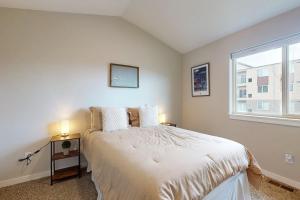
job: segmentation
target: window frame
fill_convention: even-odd
[[[248,48],[232,53],[231,53],[229,61],[229,115],[231,119],[243,120],[284,125],[287,125],[300,127],[300,115],[288,114],[289,98],[289,94],[288,96],[289,88],[288,78],[289,72],[288,65],[289,59],[288,57],[289,45],[294,44],[300,42],[300,33],[284,38],[282,38],[268,42],[263,44]],[[237,58],[273,49],[282,47],[282,110],[281,115],[260,114],[250,113],[242,113],[236,112],[236,104],[237,98],[236,89],[236,65],[235,61]]]

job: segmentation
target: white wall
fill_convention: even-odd
[[[23,156],[25,151],[32,151],[48,142],[50,136],[57,133],[57,123],[62,119],[71,119],[72,131],[84,131],[88,126],[88,107],[93,105],[116,106],[138,106],[146,104],[158,104],[167,115],[171,121],[180,122],[181,92],[181,55],[139,29],[120,18],[45,12],[0,8],[0,136],[0,181],[29,174],[41,172],[49,170],[49,147],[34,158],[32,164],[27,167],[17,162],[17,159]],[[110,62],[140,66],[140,89],[120,89],[108,87],[108,71]]]
[[[182,90],[183,94],[182,103],[182,127],[211,134],[232,139],[240,142],[248,147],[255,155],[262,167],[267,170],[299,182],[300,180],[300,128],[251,122],[234,120],[230,120],[228,115],[229,83],[229,59],[230,53],[249,47],[276,39],[281,37],[300,32],[300,8],[279,16],[242,31],[234,34],[188,53],[183,58],[183,83]],[[191,67],[205,62],[210,62],[211,97],[191,97]],[[283,154],[286,152],[293,153],[296,158],[296,162],[293,166],[285,163]]]

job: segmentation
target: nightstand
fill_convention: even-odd
[[[166,123],[160,123],[163,125],[176,127],[176,124],[174,123],[168,122],[164,122]]]
[[[54,181],[60,180],[65,178],[78,176],[80,179],[81,173],[81,169],[80,164],[81,166],[80,153],[80,133],[75,133],[77,134],[70,134],[69,136],[63,137],[59,135],[51,137],[50,144],[51,152],[50,150],[51,156],[50,168],[51,176],[51,184],[52,186]],[[63,152],[56,152],[55,150],[55,146],[56,142],[70,141],[72,140],[77,140],[78,144],[78,149],[76,150],[71,150],[68,155],[64,155]],[[70,167],[56,170],[56,166],[55,165],[57,160],[66,159],[66,158],[70,158],[72,157],[78,157],[78,161],[77,165]]]

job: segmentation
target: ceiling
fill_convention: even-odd
[[[174,49],[182,53],[185,53],[228,35],[295,8],[300,6],[300,0],[83,0],[4,0],[0,0],[0,7],[6,7],[28,9],[78,13],[115,16],[119,16],[141,28]]]

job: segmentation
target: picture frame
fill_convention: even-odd
[[[191,83],[192,97],[210,96],[210,64],[208,63],[203,63],[205,64],[198,65],[191,68]]]
[[[110,87],[123,88],[139,88],[139,67],[127,65],[112,63],[110,63],[110,80],[109,85]]]

